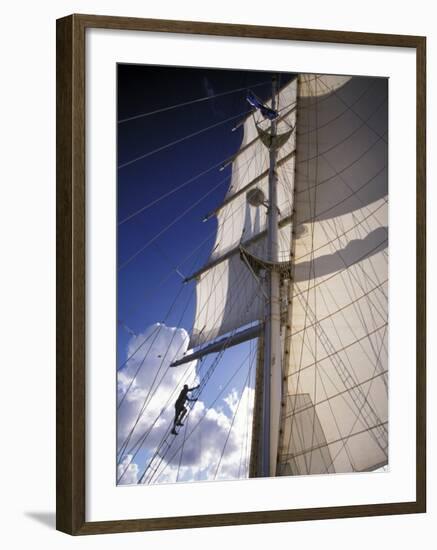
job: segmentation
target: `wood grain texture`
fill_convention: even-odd
[[[57,417],[56,422],[57,444],[57,529],[72,534],[78,531],[85,522],[85,172],[84,51],[83,33],[75,18],[70,17],[57,21],[57,249]]]
[[[145,19],[88,15],[72,15],[57,21],[57,197],[56,201],[57,219],[57,403],[56,407],[57,465],[56,487],[57,495],[57,530],[74,535],[264,523],[269,523],[424,512],[426,508],[426,335],[425,331],[426,263],[426,42],[425,37],[242,25]],[[269,511],[97,522],[85,522],[85,503],[86,474],[85,459],[85,431],[86,421],[85,398],[85,199],[85,29],[99,28],[290,40],[416,48],[417,70],[417,363],[417,423],[417,493],[415,502],[292,510]]]
[[[416,465],[416,489],[417,511],[426,512],[426,364],[426,38],[422,37],[417,40],[416,57],[416,85],[417,89],[416,110],[416,161],[417,165],[416,188],[416,228],[417,232],[416,241],[416,306],[417,310],[416,331]]]

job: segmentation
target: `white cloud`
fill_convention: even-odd
[[[132,461],[132,455],[127,455],[123,460],[117,467],[117,475],[121,476],[124,471],[123,479],[122,484],[136,484],[138,480],[139,469],[137,464]]]
[[[184,382],[193,387],[197,382],[195,361],[176,368],[168,368],[170,363],[187,351],[189,337],[185,330],[157,324],[131,339],[128,345],[127,356],[134,354],[127,364],[118,374],[118,399],[121,404],[118,413],[118,449],[131,433],[130,441],[124,452],[130,452],[130,448],[145,432],[150,431],[143,447],[148,453],[153,453],[174,417],[174,403]],[[241,396],[241,389],[231,388],[217,402],[214,407],[207,408],[201,398],[194,405],[178,437],[174,438],[172,445],[161,466],[158,482],[167,482],[237,478],[246,476],[250,446],[254,389],[245,386]],[[128,465],[132,461],[121,481],[122,484],[136,483],[138,477],[144,469],[144,464],[139,465],[131,457],[123,459],[124,464],[119,465],[118,478]],[[132,432],[135,421],[139,415],[140,419]],[[146,338],[145,344],[139,347]]]

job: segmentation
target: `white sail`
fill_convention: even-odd
[[[387,347],[388,284],[387,173],[387,80],[356,77],[351,79],[316,75],[300,75],[298,89],[297,138],[293,230],[294,274],[289,289],[288,319],[284,332],[284,385],[278,468],[278,474],[289,475],[359,471],[373,469],[388,462]]]
[[[241,148],[233,161],[231,183],[223,205],[217,212],[217,236],[210,259],[211,267],[198,276],[196,290],[197,303],[194,327],[189,346],[194,347],[255,321],[262,320],[264,313],[264,297],[260,288],[261,284],[241,259],[239,253],[239,244],[243,246],[256,256],[266,258],[266,246],[267,210],[266,205],[252,206],[247,200],[247,191],[257,188],[268,198],[268,183],[269,153],[260,136],[271,124],[257,113],[245,120],[243,128],[244,133]],[[280,258],[285,261],[289,260],[291,237],[290,220],[292,208],[292,179],[294,171],[295,142],[293,129],[296,115],[296,81],[292,81],[279,93],[278,106],[279,113],[278,134],[289,137],[278,152],[278,171],[282,175],[278,189],[278,204],[283,225],[280,230]]]

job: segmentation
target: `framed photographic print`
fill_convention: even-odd
[[[57,21],[57,528],[71,535],[424,512],[426,507],[425,388],[425,37],[77,15]]]

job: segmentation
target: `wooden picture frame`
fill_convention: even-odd
[[[425,231],[426,211],[426,41],[425,37],[273,27],[145,19],[88,15],[71,15],[57,21],[57,247],[57,526],[58,530],[74,535],[281,522],[426,512],[426,329],[425,289],[426,281]],[[85,347],[86,315],[85,274],[86,241],[85,222],[85,169],[86,159],[85,136],[85,33],[88,28],[130,30],[135,31],[252,38],[382,46],[414,49],[416,53],[416,101],[417,131],[416,135],[417,257],[416,267],[417,285],[416,431],[416,499],[411,502],[252,512],[91,522],[86,521],[86,487],[85,448],[86,412],[85,385],[86,363]]]

